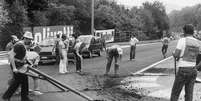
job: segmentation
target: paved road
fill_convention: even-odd
[[[136,60],[132,61],[129,60],[129,48],[124,48],[123,58],[121,63],[120,70],[120,74],[123,75],[130,75],[131,72],[135,72],[147,66],[151,65],[151,64],[163,59],[161,52],[161,47],[162,47],[161,43],[153,43],[151,44],[146,44],[138,45],[136,51]],[[85,59],[84,61],[84,65],[83,70],[85,71],[89,71],[94,73],[95,74],[103,74],[105,71],[105,66],[106,62],[105,55],[104,53],[102,57],[95,57],[92,59]],[[171,42],[168,49],[167,56],[171,56],[172,52],[175,47],[176,43],[176,41],[172,41],[174,42]],[[113,75],[113,68],[110,69],[112,70],[111,72]]]
[[[162,47],[161,43],[153,43],[149,44],[137,45],[136,56],[136,60],[132,61],[129,60],[129,48],[124,47],[124,53],[122,61],[120,65],[121,65],[120,70],[120,74],[121,76],[125,76],[129,75],[133,72],[135,72],[146,67],[147,66],[151,65],[151,64],[163,59],[161,52],[161,47]],[[72,72],[72,75],[67,76],[65,75],[58,75],[58,66],[54,65],[42,65],[40,66],[41,70],[65,83],[70,85],[77,89],[82,90],[82,86],[79,86],[79,84],[86,84],[90,87],[92,85],[90,84],[85,83],[89,81],[83,81],[81,77],[75,73],[75,67],[73,64],[69,64],[70,71]],[[103,75],[105,71],[105,67],[106,63],[105,53],[103,52],[101,57],[94,56],[93,58],[88,59],[84,59],[83,65],[84,76],[85,74],[89,75],[91,74],[94,75]],[[56,100],[60,101],[64,101],[65,98],[71,98],[67,96],[70,96],[73,98],[75,98],[79,101],[80,99],[84,100],[83,99],[75,95],[68,93],[62,93],[50,94],[48,93],[43,96],[33,98],[37,101],[49,101],[50,98],[52,101]],[[1,65],[0,68],[0,85],[4,85],[0,87],[0,94],[1,94],[5,91],[6,87],[6,83],[8,78],[8,65]],[[55,89],[55,88],[51,86],[46,82],[42,82],[41,86],[42,90],[47,92],[56,90]],[[176,41],[172,41],[169,46],[168,51],[168,56],[170,56],[176,44]],[[111,72],[109,73],[113,74],[113,68],[111,68]],[[84,92],[91,96],[91,94],[89,94],[94,92],[87,93],[89,92]],[[76,101],[75,99],[71,100],[70,99],[67,101]],[[76,78],[75,77],[79,78],[77,80],[79,81],[73,80]],[[14,101],[18,101],[19,99],[18,100],[14,100]]]

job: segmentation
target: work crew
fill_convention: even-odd
[[[119,65],[119,61],[121,60],[123,52],[123,49],[118,45],[114,45],[110,47],[109,46],[106,50],[107,60],[106,70],[105,75],[109,75],[108,74],[110,70],[111,64],[113,60],[113,57],[115,62],[114,65],[114,73],[116,77],[118,75]]]
[[[28,80],[28,76],[23,73],[20,72],[21,68],[26,68],[28,65],[26,57],[26,49],[23,43],[19,42],[15,44],[9,55],[10,61],[12,67],[14,78],[12,82],[9,87],[3,95],[2,97],[5,101],[9,101],[13,94],[17,89],[20,85],[21,87],[21,101],[33,101],[28,97],[29,93],[28,91],[29,91],[28,87],[29,89]]]
[[[164,58],[166,58],[167,48],[168,50],[168,46],[170,39],[166,36],[168,35],[163,35],[165,36],[161,39],[162,43],[162,51],[161,49],[163,57]]]
[[[69,42],[66,35],[64,34],[62,34],[61,39],[59,42],[59,48],[60,60],[59,69],[59,73],[63,74],[68,73],[68,60],[67,56],[69,44]]]
[[[131,35],[130,44],[130,60],[131,60],[135,59],[136,49],[136,44],[140,41],[134,36],[136,35]]]
[[[194,26],[190,24],[188,24],[183,27],[184,34],[184,38],[179,39],[177,44],[175,52],[174,51],[173,55],[178,62],[178,66],[179,68],[177,73],[176,74],[176,75],[172,89],[172,91],[170,101],[178,101],[179,96],[184,85],[185,87],[185,101],[192,101],[193,97],[194,82],[195,82],[197,75],[196,58],[199,53],[201,50],[201,41],[193,37],[194,31]]]

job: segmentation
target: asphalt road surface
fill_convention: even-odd
[[[120,76],[125,77],[130,75],[130,74],[140,70],[154,63],[163,59],[162,53],[161,52],[162,44],[159,42],[155,43],[137,45],[136,52],[136,59],[131,61],[129,59],[129,51],[130,51],[129,47],[124,47],[123,50],[123,56],[122,60],[120,64],[120,68],[119,72]],[[56,65],[50,65],[48,64],[40,65],[40,70],[41,70],[49,75],[50,75],[67,84],[69,84],[78,89],[82,89],[82,87],[78,85],[80,84],[85,84],[89,81],[84,81],[80,79],[86,79],[78,77],[79,81],[74,80],[74,77],[78,76],[74,73],[75,71],[75,65],[71,63],[69,63],[69,69],[72,75],[69,76],[65,75],[59,75],[58,70],[58,66]],[[91,75],[102,75],[105,73],[106,61],[105,52],[102,52],[102,53],[101,57],[95,56],[91,57],[93,58],[88,58],[84,59],[82,71],[86,74]],[[0,96],[5,91],[9,73],[9,66],[7,65],[1,65],[0,68],[0,85],[4,85],[0,87]],[[46,94],[46,96],[37,98],[33,98],[37,100],[34,101],[54,101],[55,99],[59,101],[65,101],[65,98],[69,96],[73,97],[78,95],[73,95],[68,93],[68,95],[61,95],[64,93],[56,93],[54,94],[49,94],[51,95]],[[171,41],[168,48],[167,57],[172,55],[172,52],[176,46],[176,41]],[[47,86],[46,83],[42,83],[41,87],[43,91],[46,90],[47,92],[53,90],[54,92],[55,88]],[[110,75],[114,74],[114,67],[113,63],[111,68]],[[77,101],[78,101],[83,98],[76,97]],[[14,101],[19,101],[19,98],[14,98]],[[67,101],[71,101],[70,99]],[[89,84],[92,85],[94,84]],[[73,101],[76,99],[72,100]]]

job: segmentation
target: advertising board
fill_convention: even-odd
[[[34,41],[36,42],[40,42],[45,39],[52,37],[55,37],[56,39],[56,35],[59,34],[60,34],[61,37],[62,34],[66,34],[68,36],[66,37],[71,37],[73,33],[73,26],[37,26],[39,27],[34,27],[33,30]],[[33,32],[32,31],[30,27],[26,27],[23,29],[25,33],[27,31]]]

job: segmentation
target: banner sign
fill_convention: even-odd
[[[56,38],[57,33],[58,34],[61,36],[62,34],[66,34],[68,36],[66,37],[71,37],[73,33],[73,26],[41,26],[37,27],[34,27],[33,30],[34,41],[36,42],[40,42],[45,39],[48,38],[52,37]],[[30,27],[26,27],[22,30],[24,30],[24,32],[28,31],[32,32]]]
[[[106,43],[109,42],[113,42],[114,40],[114,36],[115,30],[113,29],[110,29],[106,30],[95,30],[95,36],[99,37],[104,38]]]

